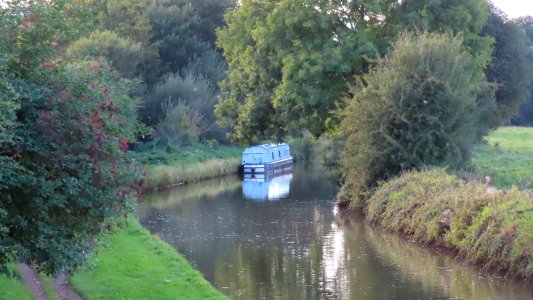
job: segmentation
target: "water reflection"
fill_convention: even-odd
[[[153,195],[140,204],[139,216],[143,224],[182,253],[220,290],[233,299],[460,299],[533,299],[533,289],[491,277],[458,264],[450,257],[433,252],[391,235],[375,229],[356,219],[343,220],[335,217],[334,199],[337,188],[321,178],[319,170],[304,170],[296,168],[290,181],[290,191],[288,198],[277,201],[250,201],[244,197],[239,178],[229,178],[191,187]]]
[[[245,198],[258,201],[267,200],[278,200],[286,198],[289,196],[290,186],[292,179],[292,172],[287,174],[276,174],[276,176],[268,174],[244,174],[242,185],[243,194]]]

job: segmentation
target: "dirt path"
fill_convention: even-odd
[[[36,271],[32,268],[25,264],[17,264],[18,269],[21,277],[24,283],[29,287],[34,299],[37,300],[49,300],[46,294],[40,278]],[[68,277],[66,275],[62,274],[53,279],[53,287],[59,300],[83,300],[83,298],[77,293],[73,289],[68,281]]]
[[[42,284],[38,275],[35,270],[31,268],[25,264],[17,264],[18,269],[21,277],[23,281],[30,289],[33,296],[35,300],[48,300],[46,295]]]
[[[74,290],[70,284],[66,275],[62,274],[55,278],[54,278],[53,282],[53,286],[59,299],[60,300],[83,300],[80,295],[76,292]]]

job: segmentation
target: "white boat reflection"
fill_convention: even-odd
[[[270,174],[244,174],[243,183],[242,182],[244,198],[257,201],[270,200],[277,200],[289,197],[290,186],[292,179],[292,173],[287,174],[276,174],[275,176]]]

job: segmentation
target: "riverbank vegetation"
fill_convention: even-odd
[[[84,299],[173,299],[177,298],[190,299],[224,299],[226,298],[210,285],[197,270],[193,269],[187,261],[170,246],[151,234],[139,224],[137,220],[129,218],[127,224],[115,233],[108,235],[99,242],[99,250],[80,271],[71,277],[71,283]]]
[[[477,264],[486,269],[499,271],[509,276],[529,280],[533,279],[533,193],[524,191],[520,191],[515,188],[508,191],[501,191],[481,182],[472,181],[466,182],[454,175],[449,175],[445,169],[431,169],[433,170],[407,172],[392,180],[381,183],[368,200],[364,210],[368,220],[393,231],[399,232],[420,243],[446,247],[455,251],[460,257],[471,263]]]
[[[180,185],[216,177],[237,173],[240,165],[243,148],[232,146],[216,146],[196,145],[194,146],[180,148],[179,153],[171,149],[168,151],[148,151],[136,153],[134,157],[144,166],[146,173],[144,188],[145,192],[174,185]]]

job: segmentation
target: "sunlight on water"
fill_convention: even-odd
[[[337,223],[331,223],[331,230],[329,234],[324,237],[324,244],[323,242],[324,253],[322,259],[325,278],[325,288],[330,294],[335,294],[340,298],[346,299],[349,298],[349,294],[350,288],[348,275],[345,268],[344,261],[343,261],[346,256],[345,251],[345,241],[344,232]],[[336,216],[338,212],[338,208],[334,205],[333,210],[333,216]]]

